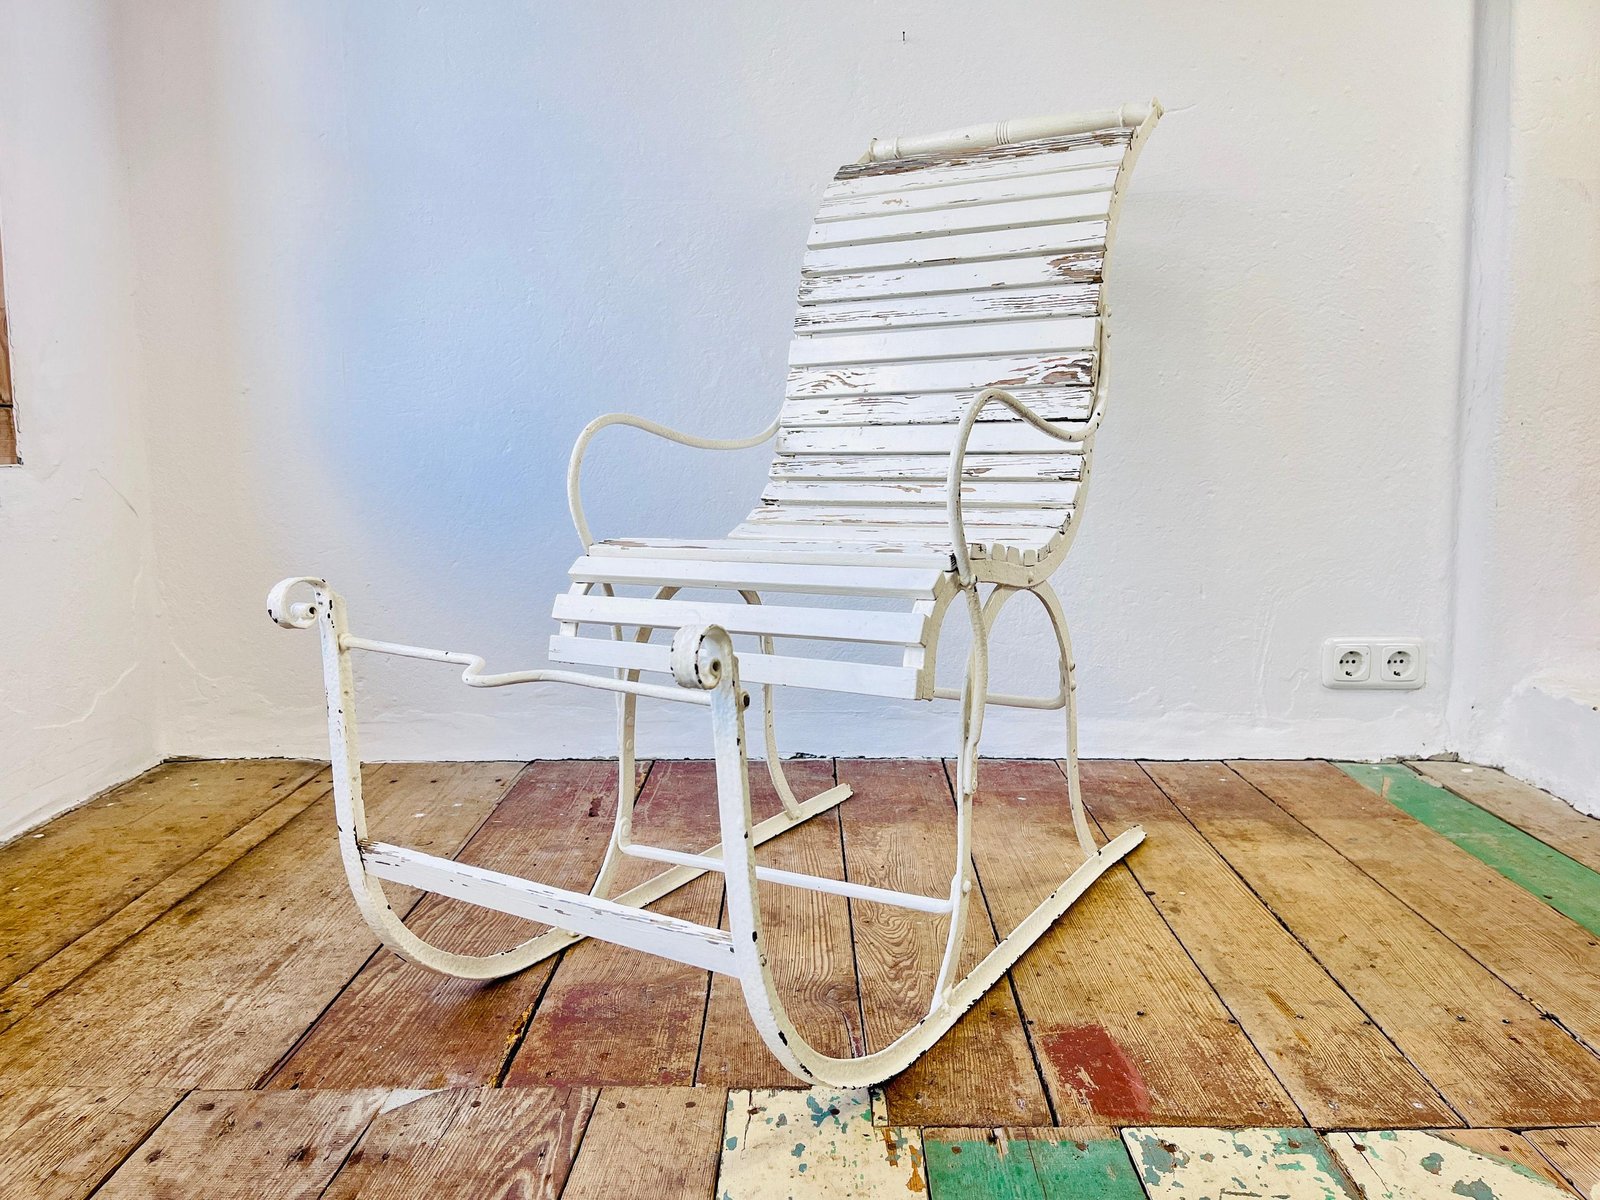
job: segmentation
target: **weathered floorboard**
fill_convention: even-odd
[[[7,883],[0,895],[0,985],[11,983],[310,780],[317,773],[317,764],[294,760],[167,762],[0,848],[0,875]]]
[[[99,923],[90,928],[0,991],[0,1031],[15,1023],[212,878],[248,854],[307,807],[329,796],[329,773],[323,769],[219,841],[167,875]]]
[[[1300,1113],[1123,864],[1107,872],[1020,960],[1011,972],[1060,1122],[1089,1124],[1191,1123],[1212,1125],[1299,1122]],[[974,836],[977,868],[999,930],[1010,931],[1081,860],[1069,814],[1066,781],[1054,761],[984,763]],[[1084,785],[1090,798],[1144,778],[1132,764],[1084,763]]]
[[[446,976],[379,949],[269,1080],[270,1087],[457,1087],[496,1083],[554,965],[554,958],[510,978],[486,984]],[[458,860],[585,892],[592,883],[608,842],[615,810],[616,773],[613,764],[582,760],[531,763],[459,854]],[[438,895],[427,895],[407,923],[429,942],[464,953],[493,953],[537,934],[541,926]]]
[[[851,942],[848,902],[843,898],[762,882],[759,889],[767,952],[779,993],[800,1032],[823,1053],[842,1057],[860,1052],[862,1041],[860,1007]],[[723,1087],[760,1088],[794,1087],[800,1083],[772,1056],[753,1027],[738,980],[729,975],[714,975],[696,1081]],[[834,878],[844,878],[843,848],[837,811],[822,814],[757,849],[758,862],[781,869]],[[831,762],[798,760],[787,764],[787,776],[798,797],[805,799],[834,785]],[[758,763],[752,766],[752,800],[758,817],[780,807]]]
[[[322,1200],[439,1200],[448,1196],[476,1200],[557,1200],[598,1094],[584,1089],[476,1089],[435,1091],[397,1104],[392,1101],[375,1117],[325,1193]]]
[[[1461,1196],[1479,1200],[1571,1200],[1570,1189],[1525,1163],[1526,1153],[1485,1152],[1463,1146],[1458,1139],[1414,1130],[1328,1134],[1327,1143],[1347,1175],[1359,1186],[1366,1200],[1458,1200]],[[1509,1147],[1517,1135],[1500,1131],[1484,1131],[1496,1134],[1498,1142]]]
[[[985,1200],[1144,1200],[1144,1194],[1124,1144],[1110,1128],[1003,1128],[995,1129],[923,1129],[923,1144],[930,1200],[964,1200],[981,1197]]]
[[[715,1088],[664,1087],[660,1088],[606,1088],[598,1098],[562,1195],[562,1200],[619,1200],[623,1197],[638,1197],[642,1200],[705,1200],[713,1195],[725,1116],[726,1092]]]
[[[1600,872],[1600,819],[1583,813],[1542,790],[1495,769],[1454,762],[1412,761],[1408,765],[1429,779],[1517,827],[1592,870]]]
[[[728,1092],[722,1156],[716,1191],[717,1200],[772,1200],[777,1197],[805,1197],[811,1200],[846,1200],[851,1197],[916,1195],[927,1193],[919,1130],[874,1125],[867,1090],[843,1090],[820,1087],[807,1090],[732,1091]]]
[[[1337,768],[1388,800],[1392,804],[1499,872],[1594,934],[1600,935],[1600,875],[1509,823],[1398,764],[1339,764]]]
[[[1176,1128],[1124,1129],[1123,1136],[1150,1200],[1222,1200],[1235,1197],[1269,1197],[1273,1200],[1358,1200],[1359,1194],[1335,1165],[1327,1149],[1312,1130],[1292,1128],[1222,1129]]]
[[[1414,1063],[1469,1125],[1498,1127],[1524,1123],[1571,1124],[1600,1114],[1600,1062],[1407,906],[1238,775],[1218,762],[1151,765],[1151,774],[1177,806]]]
[[[1473,1152],[1502,1159],[1543,1176],[1564,1189],[1569,1189],[1570,1185],[1548,1159],[1523,1136],[1515,1132],[1502,1129],[1445,1129],[1432,1131],[1436,1136]]]
[[[78,1200],[89,1195],[179,1102],[182,1091],[132,1086],[109,1088],[59,1086],[10,1088],[0,1089],[0,1196],[46,1200]]]
[[[254,1086],[324,1009],[378,946],[348,895],[329,806],[317,803],[294,818],[272,837],[166,913],[0,1036],[0,1057],[12,1082],[45,1083],[88,1080],[167,1086],[229,1088]],[[513,763],[377,764],[364,771],[373,831],[437,853],[452,854],[503,793],[516,769]],[[396,895],[397,906],[410,906],[408,897]]]
[[[1540,1151],[1581,1194],[1590,1200],[1600,1197],[1600,1129],[1594,1128],[1550,1129],[1530,1130],[1524,1135],[1527,1141]]]
[[[1237,770],[1274,801],[1362,869],[1523,996],[1595,1050],[1600,1048],[1600,939],[1488,865],[1327,763],[1239,763]],[[1594,875],[1591,886],[1600,898],[1600,875]]]
[[[708,993],[708,971],[590,939],[565,950],[505,1077],[506,1086],[545,1085],[687,1085],[693,1082]],[[637,842],[698,853],[719,841],[713,766],[705,762],[659,762],[653,767],[636,807],[634,835]],[[656,902],[652,910],[705,925],[718,924],[721,878],[707,874]],[[659,864],[630,858],[618,866],[611,894],[618,894],[666,869]]]
[[[384,1099],[383,1091],[253,1092],[249,1091],[197,1091],[190,1094],[110,1178],[96,1196],[108,1200],[258,1200],[263,1197],[319,1197]]]
[[[1148,777],[1122,769],[1114,776],[1097,766],[1097,786],[1090,797],[1093,816],[1110,832],[1139,823],[1148,836],[1127,860],[1129,870],[1314,1127],[1426,1127],[1457,1122],[1457,1117],[1433,1088],[1235,874]]]
[[[1009,984],[1002,980],[917,1061],[885,1085],[889,1118],[896,1125],[1050,1124],[1050,1111]],[[856,793],[840,809],[849,879],[868,885],[933,896],[947,895],[954,869],[955,809],[948,781],[939,763],[839,760],[839,779]],[[883,905],[851,901],[855,943],[869,1049],[883,1046],[926,1014],[948,931],[947,919]],[[973,896],[960,969],[966,971],[995,944],[980,893]]]

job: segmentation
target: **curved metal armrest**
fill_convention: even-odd
[[[1093,408],[1087,420],[1072,422],[1048,422],[1009,392],[998,388],[988,388],[978,395],[966,411],[952,448],[947,484],[947,499],[952,547],[959,584],[964,587],[970,586],[974,579],[965,532],[960,489],[969,439],[979,416],[989,405],[999,403],[1010,409],[1026,422],[1047,435],[1064,442],[1081,442],[1091,437],[1100,425],[1103,412],[1102,391],[1096,388]]]
[[[770,439],[777,433],[779,418],[775,417],[770,425],[756,435],[737,439],[707,439],[684,433],[645,418],[613,412],[594,419],[582,430],[575,443],[569,462],[567,481],[569,508],[577,532],[586,550],[593,542],[581,500],[581,471],[583,459],[589,443],[597,433],[608,426],[619,425],[635,428],[673,442],[695,448],[717,450],[733,450],[750,448]]]

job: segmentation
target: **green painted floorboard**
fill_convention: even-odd
[[[924,1163],[928,1178],[930,1200],[1145,1200],[1124,1144],[1114,1136],[1083,1142],[1066,1137],[1055,1141],[1045,1132],[1018,1131],[1012,1136],[987,1137],[987,1131],[927,1130],[924,1134]]]
[[[1339,763],[1339,769],[1543,900],[1591,932],[1600,935],[1600,874],[1489,812],[1427,780],[1404,765]]]

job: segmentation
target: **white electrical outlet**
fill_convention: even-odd
[[[1323,642],[1321,661],[1321,676],[1324,686],[1337,689],[1414,689],[1422,687],[1425,681],[1425,656],[1423,644],[1419,639],[1389,638],[1337,638]]]

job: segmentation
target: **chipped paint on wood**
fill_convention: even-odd
[[[1339,768],[1419,821],[1494,868],[1594,934],[1600,934],[1600,874],[1463,798],[1426,780],[1403,765],[1339,763]]]
[[[1090,1130],[1054,1129],[924,1130],[926,1164],[931,1200],[974,1197],[1007,1200],[1144,1200],[1144,1195],[1124,1145],[1110,1129]]]
[[[1570,1194],[1537,1171],[1508,1156],[1476,1152],[1428,1131],[1384,1131],[1349,1134],[1328,1134],[1327,1141],[1339,1163],[1362,1190],[1367,1200],[1542,1200],[1562,1200]]]
[[[885,1196],[923,1196],[926,1192],[920,1133],[916,1129],[874,1125],[870,1099],[866,1089],[824,1089],[735,1091],[729,1093],[721,1170],[716,1193],[719,1200],[778,1200],[781,1196],[825,1200],[834,1197]]]
[[[1122,1135],[1150,1200],[1222,1200],[1237,1197],[1259,1197],[1272,1200],[1356,1200],[1357,1194],[1337,1168],[1324,1145],[1309,1129],[1267,1128],[1233,1130],[1189,1128],[1129,1128]]]

